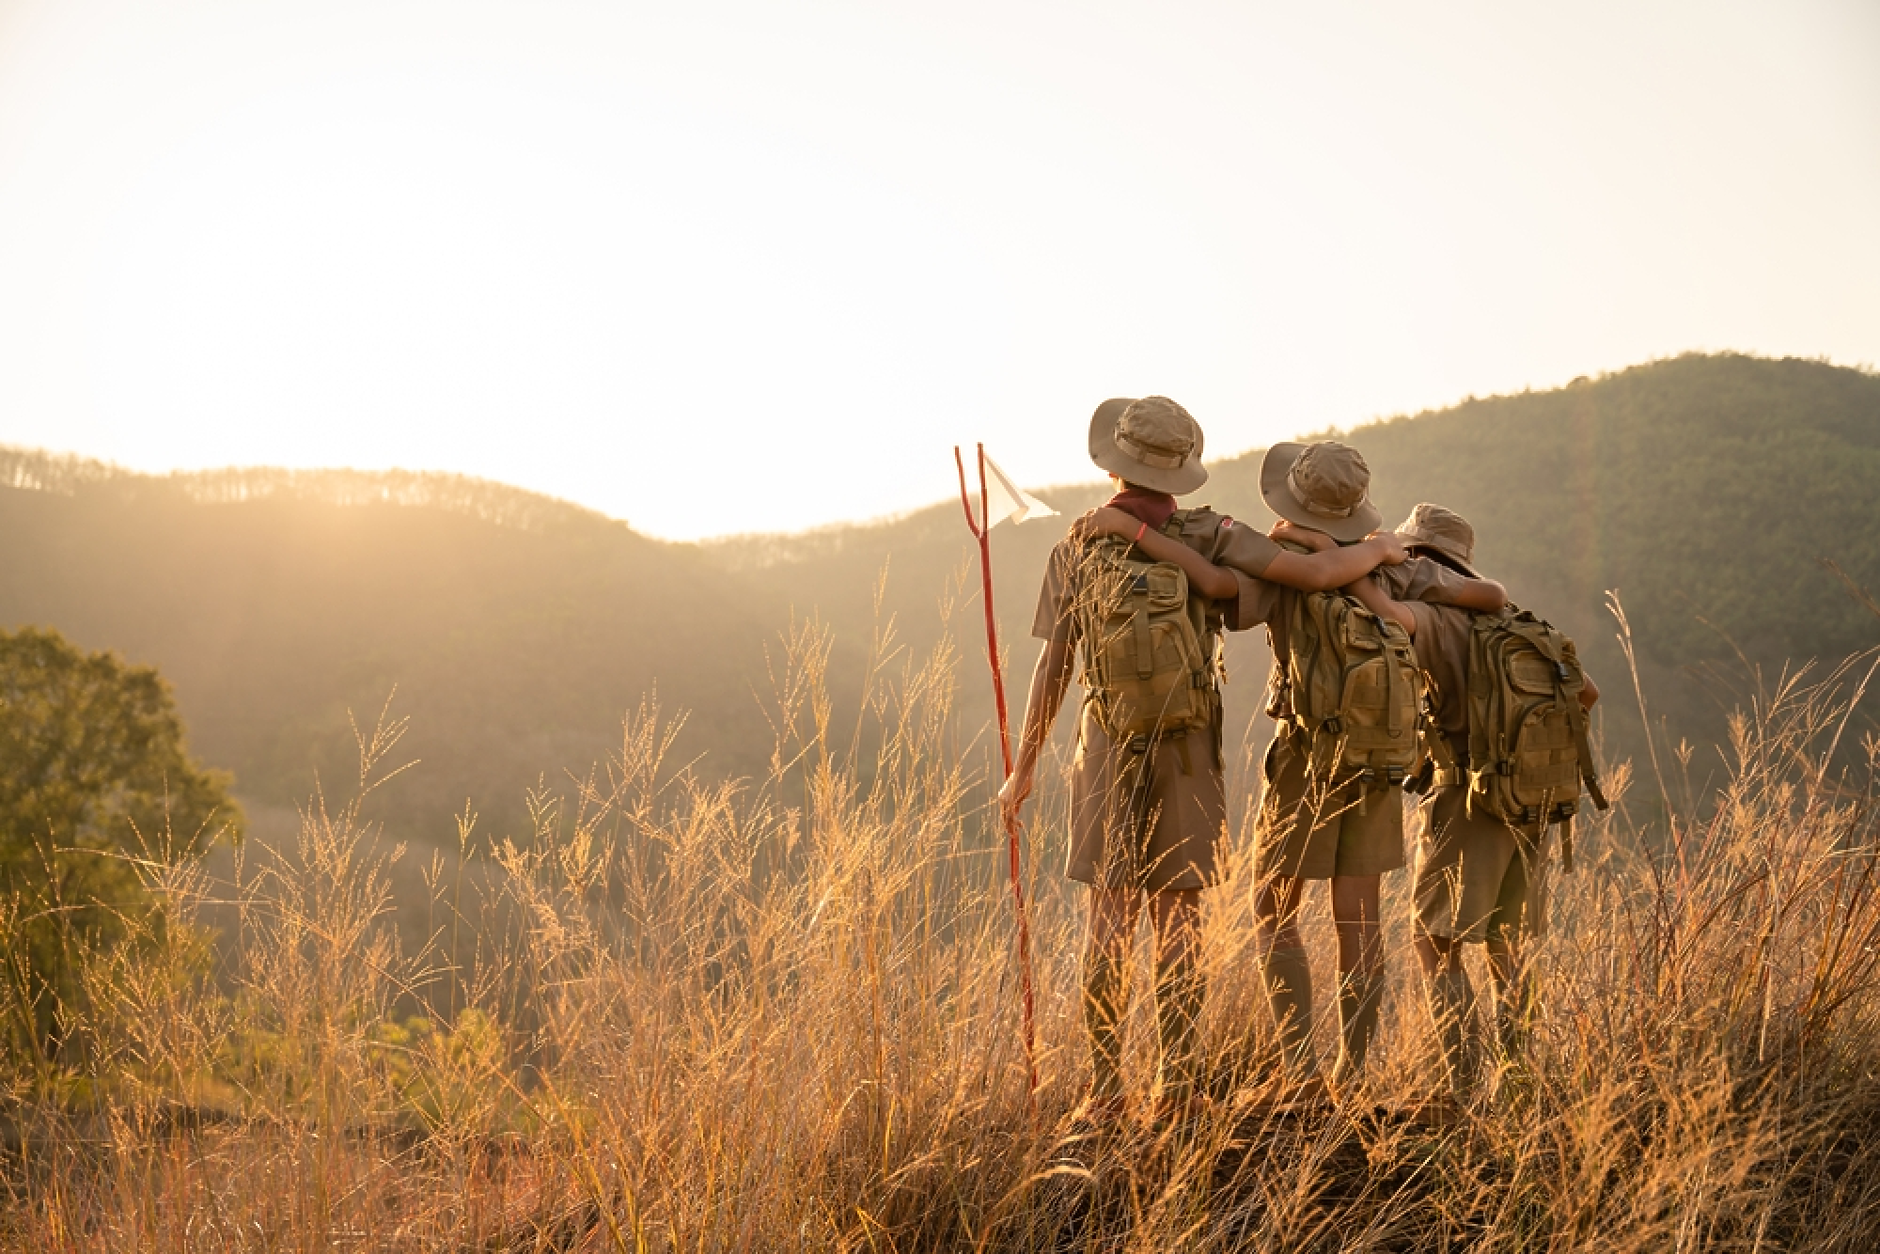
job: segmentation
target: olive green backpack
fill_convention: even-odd
[[[1579,700],[1586,679],[1572,641],[1546,621],[1511,604],[1498,614],[1474,614],[1469,645],[1467,706],[1469,735],[1468,814],[1495,819],[1531,833],[1537,844],[1548,826],[1561,822],[1564,870],[1573,870],[1572,819],[1578,811],[1582,784],[1600,811],[1608,808],[1589,743],[1586,712]],[[1454,764],[1439,762],[1438,784],[1462,783]],[[1439,759],[1450,755],[1442,736],[1430,738]]]
[[[1424,684],[1408,635],[1399,622],[1372,613],[1356,600],[1339,592],[1298,592],[1287,598],[1287,654],[1275,658],[1269,713],[1307,739],[1314,778],[1360,784],[1360,813],[1369,788],[1402,784],[1418,760],[1419,720]]]
[[[1084,577],[1077,601],[1084,651],[1084,682],[1102,727],[1114,738],[1141,752],[1157,735],[1212,727],[1219,705],[1219,636],[1207,625],[1207,599],[1191,593],[1185,573],[1175,564],[1148,560],[1126,537],[1105,536],[1093,541],[1085,552]],[[1186,511],[1178,511],[1162,531],[1178,537]]]

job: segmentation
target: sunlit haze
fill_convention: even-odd
[[[690,4],[0,0],[0,442],[60,449],[148,470],[251,464],[439,469],[486,476],[575,500],[665,537],[789,529],[910,509],[951,491],[951,443],[979,439],[1024,484],[1090,479],[1083,425],[1104,396],[1165,392],[1189,406],[1222,454],[1306,431],[1589,375],[1694,348],[1880,360],[1880,7],[1871,0],[1637,4]]]

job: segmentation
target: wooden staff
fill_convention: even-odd
[[[979,485],[979,516],[975,519],[959,447],[954,448],[964,512],[969,529],[978,543],[989,664],[992,676],[1002,762],[1002,783],[1010,777],[1013,764],[1009,741],[1008,718],[997,637],[989,548],[990,524],[986,522],[988,495],[983,444],[977,446]],[[1027,909],[1021,873],[1019,830],[1016,819],[1005,824],[1008,847],[1008,863],[1017,923],[1022,1005],[1022,1032],[1029,1080],[1028,1101],[1035,1115],[1038,1078],[1035,1049],[1035,1007]]]

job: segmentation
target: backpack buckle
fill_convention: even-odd
[[[1146,754],[1150,746],[1150,738],[1146,735],[1139,734],[1132,737],[1127,743],[1127,751],[1136,755]]]
[[[1321,731],[1332,736],[1341,735],[1344,729],[1341,717],[1334,716],[1321,723]]]

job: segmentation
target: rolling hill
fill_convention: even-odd
[[[925,649],[951,631],[967,651],[979,648],[969,545],[954,502],[891,521],[695,545],[658,543],[589,511],[511,488],[446,475],[231,471],[152,477],[22,450],[0,451],[0,625],[51,624],[82,644],[158,665],[173,683],[201,757],[235,772],[241,795],[282,806],[352,772],[348,710],[369,721],[394,685],[420,767],[387,798],[383,813],[399,833],[444,840],[468,799],[498,834],[522,826],[522,792],[539,777],[596,760],[617,737],[620,716],[656,687],[663,705],[692,711],[679,751],[715,775],[761,769],[773,738],[756,696],[768,688],[766,655],[794,619],[815,616],[833,632],[832,683],[839,700],[852,696],[876,620],[877,599],[910,649]],[[1608,737],[1623,748],[1639,734],[1603,595],[1617,588],[1630,618],[1649,695],[1676,735],[1716,736],[1729,684],[1748,667],[1842,657],[1880,642],[1878,623],[1817,560],[1828,557],[1866,588],[1880,588],[1880,376],[1814,361],[1691,354],[1544,391],[1481,399],[1345,432],[1372,464],[1375,495],[1392,523],[1419,499],[1443,502],[1476,523],[1480,564],[1527,604],[1573,631],[1608,691]],[[995,533],[1001,619],[1019,688],[1034,653],[1025,635],[1043,556],[1063,528],[1050,519]],[[1262,524],[1256,452],[1217,461],[1199,500]],[[1234,641],[1230,714],[1245,721],[1259,701],[1260,643]],[[984,728],[990,704],[977,670],[968,670],[960,696],[964,729]],[[1068,514],[1099,501],[1102,490],[1086,484],[1041,493]],[[1081,439],[1082,417],[1067,415],[1066,438]]]

